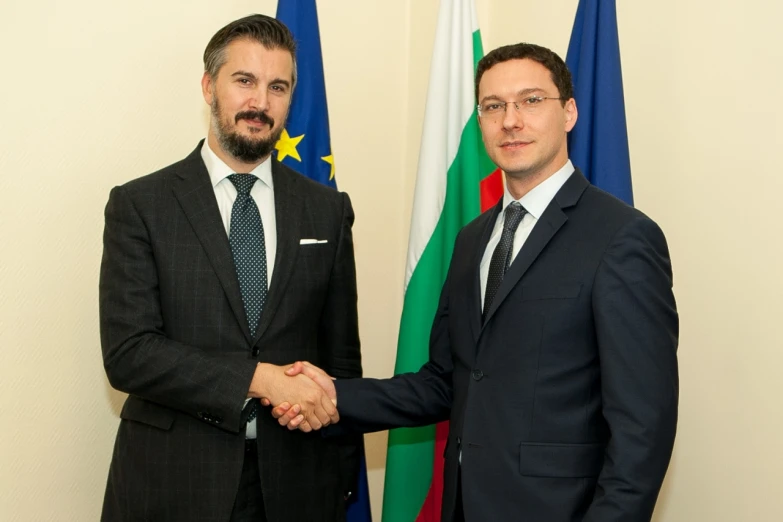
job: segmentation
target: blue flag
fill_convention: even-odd
[[[334,162],[331,148],[320,36],[315,0],[279,0],[276,17],[290,29],[297,43],[297,82],[286,127],[280,140],[276,145],[277,160],[316,181],[336,188]],[[365,457],[361,456],[359,482],[347,512],[347,522],[371,522],[371,516]]]
[[[576,100],[579,113],[577,123],[568,138],[569,155],[575,166],[579,167],[591,183],[628,203],[633,204],[630,162],[628,145],[615,0],[580,0],[578,6],[567,54],[566,62],[573,76]]]
[[[282,136],[276,146],[278,160],[297,171],[319,182],[335,188],[334,163],[331,148],[327,106],[319,28],[315,0],[279,0],[276,17],[290,29],[297,43],[297,79],[288,120]]]

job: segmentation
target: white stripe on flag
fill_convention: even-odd
[[[456,157],[462,132],[473,112],[474,106],[473,33],[479,28],[473,0],[441,0],[427,96],[412,215],[405,280],[406,289],[415,268],[439,220],[444,204],[446,192],[447,171]]]

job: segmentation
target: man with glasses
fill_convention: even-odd
[[[442,521],[649,522],[669,463],[675,437],[678,403],[678,317],[673,293],[671,265],[664,234],[646,215],[590,185],[568,159],[566,136],[578,121],[570,74],[564,62],[550,50],[526,43],[494,49],[479,62],[476,74],[476,95],[481,132],[488,154],[505,173],[506,189],[502,201],[466,226],[458,236],[432,329],[429,360],[419,371],[385,380],[365,379],[331,380],[323,371],[307,363],[297,363],[288,374],[305,373],[336,396],[341,423],[333,428],[367,432],[451,420],[445,459]],[[306,422],[284,403],[272,411],[281,424],[308,429]]]

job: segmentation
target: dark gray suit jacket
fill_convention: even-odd
[[[300,360],[316,361],[334,376],[361,377],[354,256],[351,228],[354,216],[348,196],[309,180],[275,161],[272,165],[277,229],[277,252],[268,298],[255,339],[250,336],[230,246],[199,146],[187,158],[155,173],[113,189],[107,206],[100,283],[100,323],[104,364],[111,386],[129,394],[121,415],[106,492],[102,521],[227,522],[237,491],[243,462],[246,415],[242,408],[257,361],[284,364]],[[269,521],[332,521],[344,519],[344,493],[355,488],[361,437],[326,440],[317,433],[288,432],[264,410],[257,416],[259,463],[264,501]],[[320,239],[327,243],[300,245],[300,239]],[[308,499],[290,509],[296,498]]]
[[[671,266],[665,238],[658,226],[646,216],[593,186],[578,171],[569,178],[539,220],[505,276],[485,321],[482,325],[479,266],[502,203],[471,222],[459,233],[432,329],[429,361],[417,372],[385,380],[360,379],[337,381],[340,422],[335,428],[374,431],[394,427],[423,425],[450,418],[450,431],[446,448],[442,521],[452,521],[455,507],[459,459],[461,454],[463,501],[467,521],[596,522],[649,522],[669,462],[675,436],[678,400],[678,317],[673,296]]]

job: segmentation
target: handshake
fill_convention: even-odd
[[[287,368],[264,363],[259,363],[250,386],[249,397],[259,398],[264,406],[273,406],[272,414],[282,426],[286,426],[290,430],[298,429],[305,432],[317,430],[339,421],[336,392],[332,377],[319,368],[307,362],[297,362]]]

